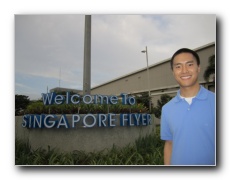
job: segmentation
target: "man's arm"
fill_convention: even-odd
[[[172,152],[172,141],[167,140],[165,141],[164,150],[164,165],[170,165],[171,156]]]

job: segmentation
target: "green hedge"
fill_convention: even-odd
[[[75,113],[81,114],[85,114],[89,113],[93,114],[100,113],[113,113],[117,114],[122,113],[147,113],[148,109],[142,104],[136,104],[131,106],[129,105],[124,105],[120,102],[114,105],[110,105],[102,104],[103,105],[97,104],[80,104],[76,105],[72,104],[50,105],[44,105],[43,102],[34,102],[27,106],[27,107],[24,113],[27,114],[77,114]]]

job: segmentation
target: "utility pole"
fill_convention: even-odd
[[[84,64],[83,81],[83,95],[90,94],[91,88],[91,15],[85,15],[85,27],[84,44]]]
[[[147,84],[148,82],[148,87],[149,101],[149,110],[151,113],[151,99],[150,86],[150,82],[149,71],[148,58],[148,54],[147,47],[146,45],[146,49],[140,52],[145,53],[146,53],[147,68],[147,82],[148,80]]]

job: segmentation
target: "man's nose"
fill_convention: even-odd
[[[188,71],[187,67],[185,66],[187,65],[183,65],[182,68],[182,73],[187,73]]]

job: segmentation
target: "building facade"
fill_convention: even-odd
[[[120,95],[121,93],[136,94],[150,91],[153,106],[157,106],[157,101],[162,94],[167,94],[174,97],[179,87],[173,76],[172,71],[170,65],[170,61],[171,57],[167,59],[153,65],[149,66],[149,87],[148,89],[147,67],[115,79],[92,88],[91,90],[91,94],[115,95]],[[211,78],[208,82],[204,80],[203,75],[205,71],[209,64],[209,58],[213,55],[215,55],[215,43],[213,42],[205,45],[201,47],[194,49],[198,54],[200,58],[200,63],[201,71],[199,75],[199,80],[200,84],[211,91],[215,92],[215,84]]]

